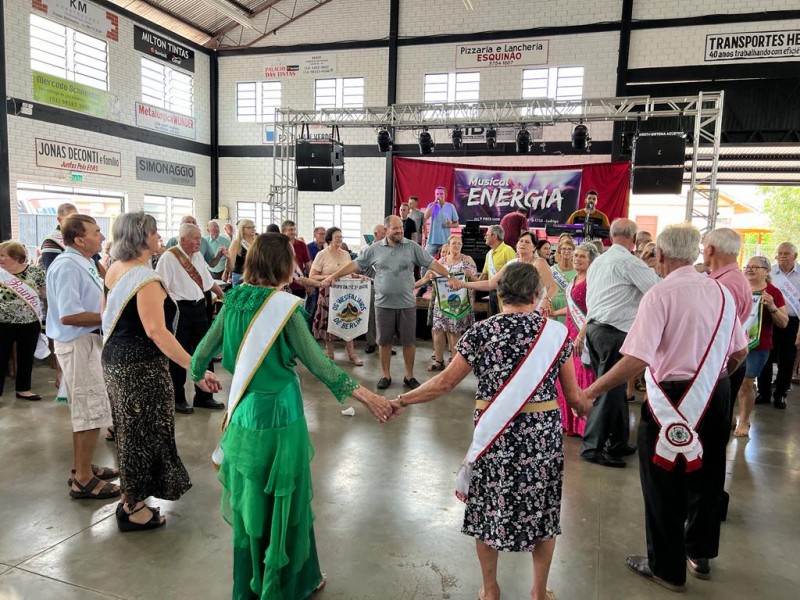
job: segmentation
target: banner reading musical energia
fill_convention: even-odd
[[[346,341],[352,340],[367,332],[369,324],[369,313],[371,309],[371,295],[370,291],[372,282],[367,280],[347,279],[340,279],[329,288],[329,303],[328,332]]]
[[[577,211],[582,171],[578,169],[527,171],[502,171],[486,169],[454,169],[454,194],[453,201],[462,224],[475,219],[486,225],[499,223],[503,216],[520,208],[527,209],[530,227],[543,227],[548,223],[564,223],[572,212]]]

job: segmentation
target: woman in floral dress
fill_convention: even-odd
[[[444,371],[413,391],[401,394],[393,403],[396,413],[412,404],[430,401],[449,392],[473,370],[478,380],[474,420],[476,424],[502,387],[507,384],[531,349],[534,357],[550,364],[541,383],[527,399],[523,407],[472,465],[462,532],[474,538],[484,581],[478,597],[484,600],[496,600],[501,597],[497,574],[498,551],[531,552],[533,556],[533,578],[532,599],[541,600],[556,598],[546,587],[556,536],[560,534],[560,508],[564,461],[561,419],[556,400],[556,379],[561,382],[571,407],[582,414],[588,413],[589,405],[575,380],[573,362],[568,361],[573,346],[561,324],[546,319],[534,311],[540,283],[537,269],[528,263],[506,265],[498,290],[503,299],[503,312],[477,323],[464,334],[456,346],[456,356]],[[550,355],[536,343],[544,326],[562,330],[563,345]]]

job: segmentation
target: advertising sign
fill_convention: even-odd
[[[705,54],[704,58],[705,62],[728,60],[745,60],[750,61],[766,59],[785,59],[800,58],[800,30],[785,30],[780,31],[710,34],[706,35]]]
[[[548,64],[549,40],[519,40],[514,41],[461,45],[456,46],[455,69],[496,68]]]
[[[101,39],[109,39],[117,41],[118,37],[118,16],[105,8],[86,0],[47,0],[43,2],[33,0],[32,7],[67,24]]]
[[[190,72],[194,72],[195,67],[193,50],[160,35],[138,26],[134,24],[134,48],[138,51],[157,59]]]
[[[135,106],[135,115],[136,125],[142,127],[163,133],[192,139],[196,139],[196,121],[194,118],[149,105],[137,102]]]
[[[35,138],[36,154],[36,165],[42,167],[101,175],[121,177],[121,154],[113,151],[99,149],[82,145]]]
[[[105,91],[89,86],[63,79],[37,71],[33,71],[33,88],[35,101],[72,110],[102,118],[107,118],[109,114],[110,100],[111,96]]]
[[[330,286],[328,326],[327,331],[346,341],[352,340],[367,332],[369,324],[369,315],[371,308],[371,281],[348,279],[342,279]]]
[[[142,157],[136,157],[136,179],[176,185],[196,186],[196,176],[194,165],[179,164],[157,159],[153,159]]]
[[[283,58],[276,58],[268,61],[264,68],[264,77],[268,79],[302,76],[315,76],[336,73],[336,55],[317,54],[305,57],[292,57],[291,62]]]
[[[463,225],[469,220],[479,219],[482,224],[496,224],[507,214],[521,208],[528,210],[528,219],[530,227],[543,227],[547,224],[564,223],[572,212],[578,208],[582,170],[501,171],[478,169],[454,169],[455,189],[453,202]]]

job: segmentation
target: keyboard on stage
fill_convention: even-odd
[[[609,237],[610,232],[609,228],[602,227],[590,222],[588,225],[589,229],[587,237],[586,232],[586,224],[546,224],[545,231],[548,236],[559,236],[563,234],[567,234],[576,238],[583,238],[588,237],[594,239],[604,239]]]

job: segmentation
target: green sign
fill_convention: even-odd
[[[71,181],[76,182],[82,182],[83,180],[83,174],[77,173],[72,173],[71,176]]]
[[[467,289],[463,288],[457,291],[452,289],[449,284],[447,278],[443,277],[436,277],[434,281],[434,288],[440,311],[448,318],[459,320],[466,316],[472,308],[470,296]],[[466,276],[462,273],[450,274],[460,281],[466,281]]]
[[[34,101],[52,105],[103,118],[108,116],[110,102],[108,93],[102,90],[36,71],[33,72]]]

